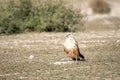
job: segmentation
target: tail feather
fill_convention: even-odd
[[[84,56],[80,53],[79,52],[79,57],[81,57],[84,61]]]
[[[85,59],[84,55],[80,53],[80,50],[78,46],[77,45],[78,48],[79,58],[82,58],[84,60]]]

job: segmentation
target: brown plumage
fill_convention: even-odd
[[[75,61],[80,60],[81,60],[81,57],[83,61],[84,60],[84,56],[80,53],[80,50],[77,42],[74,38],[72,34],[68,34],[67,36],[66,34],[66,39],[64,45],[64,50],[68,56],[69,57],[73,59],[71,60],[77,60]]]

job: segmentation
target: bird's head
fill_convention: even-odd
[[[72,33],[70,33],[66,35],[66,38],[72,38],[73,37]]]

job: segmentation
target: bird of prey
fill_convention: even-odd
[[[80,50],[77,42],[73,36],[72,34],[67,34],[66,37],[66,39],[63,45],[64,46],[64,50],[69,58],[72,58],[72,60],[76,60],[76,61],[80,60],[84,60],[84,56],[80,53]]]

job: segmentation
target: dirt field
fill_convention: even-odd
[[[73,33],[73,34],[78,42],[82,53],[85,57],[86,61],[80,61],[76,62],[72,61],[67,62],[67,57],[65,53],[64,52],[62,44],[64,42],[66,33],[45,33],[47,32],[39,33],[31,33],[12,35],[0,35],[0,80],[120,80],[120,17],[120,12],[119,8],[120,8],[119,3],[112,0],[109,0],[115,2],[112,6],[112,12],[108,15],[106,20],[106,15],[101,15],[93,15],[88,18],[94,22],[87,24],[86,31]],[[74,0],[69,0],[70,2],[74,4],[78,3],[77,8],[79,5],[79,0],[76,0],[76,2],[72,1]],[[104,23],[105,23],[106,26],[100,25]],[[96,18],[98,19],[100,18],[97,22]],[[115,0],[118,1],[120,0]]]
[[[5,36],[0,36],[0,80],[120,80],[120,30],[111,30],[107,31],[97,31],[83,32],[79,32],[73,33],[78,42],[81,49],[82,55],[83,53],[87,61],[82,61],[76,62],[70,61],[69,63],[65,63],[67,62],[67,57],[63,50],[62,44],[65,39],[65,34],[68,34],[66,33],[32,33],[15,35]]]

